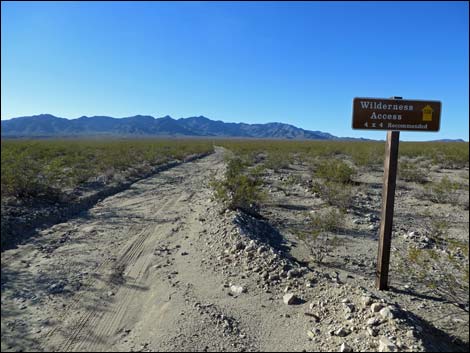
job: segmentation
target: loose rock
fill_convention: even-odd
[[[395,316],[392,310],[388,307],[385,307],[381,309],[379,313],[385,319],[394,319]]]
[[[287,305],[291,305],[295,303],[298,299],[293,293],[288,293],[283,296],[283,302]]]
[[[238,294],[238,295],[246,292],[246,288],[245,288],[241,286],[232,285],[231,287],[230,285],[230,289],[233,293]]]
[[[385,306],[381,303],[373,303],[370,308],[371,308],[371,311],[375,313],[376,312],[378,312]]]
[[[379,352],[393,352],[397,351],[397,346],[388,339],[387,337],[383,336],[379,338]]]
[[[340,348],[340,352],[353,352],[353,349],[347,344],[343,342]]]
[[[335,335],[340,337],[344,337],[350,334],[350,330],[344,327],[342,327],[338,329],[335,333]]]

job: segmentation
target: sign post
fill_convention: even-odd
[[[375,284],[378,290],[388,290],[388,279],[393,222],[395,188],[398,160],[399,138],[400,130],[417,131],[438,131],[440,124],[441,102],[435,101],[415,101],[404,100],[400,97],[393,97],[389,99],[363,98],[355,98],[353,102],[353,129],[378,130],[387,130],[385,154],[382,199],[381,219]]]
[[[376,287],[380,290],[388,290],[388,278],[393,221],[394,205],[394,200],[396,184],[396,179],[398,160],[399,138],[400,131],[388,131],[387,135],[385,153],[384,171],[382,197],[381,219],[377,262],[376,273]]]

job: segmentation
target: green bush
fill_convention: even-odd
[[[283,181],[282,179],[282,184],[286,187],[291,187],[297,184],[302,184],[303,182],[302,178],[300,175],[296,174],[289,174]]]
[[[398,168],[398,174],[400,179],[409,182],[414,182],[423,184],[428,181],[427,176],[429,171],[422,168],[416,163],[409,161],[400,161]]]
[[[10,153],[10,151],[2,151],[1,184],[2,197],[7,195],[19,198],[28,198],[35,197],[47,193],[49,181],[46,175],[41,173],[41,165],[39,161],[28,155],[26,151],[24,151],[18,154]]]
[[[439,142],[435,143],[431,142],[407,142],[403,143],[400,143],[400,155],[411,158],[416,157],[421,157],[425,159],[430,160],[433,164],[443,168],[459,168],[468,167],[469,163],[469,144],[461,142],[453,142],[445,143]]]
[[[222,180],[217,180],[213,179],[210,184],[214,192],[215,199],[223,203],[223,205],[229,209],[234,210],[238,209],[251,214],[258,214],[258,210],[266,196],[261,189],[262,181],[260,177],[261,170],[256,169],[251,174],[247,169],[247,165],[239,158],[236,157],[229,160],[228,164]]]
[[[316,193],[331,206],[335,206],[342,210],[346,209],[351,206],[352,200],[352,189],[351,185],[334,182],[314,182],[312,186],[312,192]]]
[[[384,161],[384,147],[381,143],[373,142],[364,142],[360,143],[356,143],[353,148],[349,148],[349,154],[351,155],[352,159],[356,166],[368,168],[382,166]]]
[[[433,182],[425,185],[424,190],[425,197],[436,203],[445,203],[458,204],[461,186],[459,183],[451,181],[448,176],[444,176],[439,182]]]
[[[315,177],[322,179],[322,181],[313,181],[312,186],[312,192],[316,193],[330,205],[335,206],[343,210],[350,206],[352,199],[352,189],[351,184],[353,177],[356,173],[356,170],[345,162],[338,159],[325,160],[321,159],[314,162],[313,173]]]
[[[340,183],[344,184],[352,182],[352,179],[356,172],[354,168],[349,166],[346,162],[338,159],[334,159],[330,160],[323,160],[318,163],[314,171],[314,175],[319,178],[323,179],[327,182],[331,182]]]
[[[307,230],[297,232],[297,236],[306,246],[309,250],[313,261],[318,263],[322,263],[325,257],[331,254],[334,248],[339,245],[339,239],[333,234],[340,230],[344,223],[345,216],[343,212],[334,209],[330,209],[322,212],[316,212],[313,214],[309,214],[307,222]]]
[[[276,171],[289,168],[291,159],[288,153],[284,153],[283,151],[277,150],[278,151],[273,151],[269,153],[264,163],[264,166],[269,169]]]

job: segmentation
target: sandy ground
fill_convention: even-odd
[[[396,292],[376,293],[371,278],[377,242],[373,232],[363,230],[370,225],[357,225],[356,235],[349,244],[335,250],[340,255],[349,255],[349,266],[334,269],[334,260],[327,267],[303,268],[307,252],[289,231],[292,222],[300,222],[304,211],[313,209],[318,202],[299,185],[284,202],[279,189],[279,199],[267,207],[264,214],[270,221],[261,221],[233,212],[221,212],[212,199],[208,182],[211,176],[221,176],[224,167],[222,150],[217,149],[216,153],[199,160],[183,164],[136,183],[129,189],[105,199],[75,218],[47,229],[29,243],[2,253],[1,351],[338,351],[344,342],[357,351],[374,351],[381,347],[380,338],[387,335],[402,351],[427,351],[465,348],[465,342],[453,343],[445,330],[434,327],[417,308],[423,303],[436,312],[445,305],[426,298],[411,299],[414,295]],[[377,337],[368,334],[365,322],[377,315],[361,304],[364,297],[398,306],[408,313],[398,319],[381,321]],[[294,292],[298,298],[295,306],[282,303],[286,292]],[[381,188],[375,187],[370,207],[376,210]],[[295,279],[286,272],[290,269],[303,270],[305,275]],[[345,335],[332,333],[343,326],[349,331]],[[233,285],[244,287],[241,294]],[[468,211],[462,215],[468,224]],[[459,335],[465,340],[465,332]]]
[[[188,309],[186,299],[194,290],[189,282],[182,286],[177,283],[183,275],[197,286],[212,288],[217,285],[212,275],[199,271],[197,253],[192,250],[203,228],[197,219],[207,211],[208,189],[203,187],[210,173],[221,168],[220,155],[215,155],[198,162],[188,163],[135,184],[130,189],[106,199],[76,219],[55,226],[43,232],[44,236],[32,243],[2,254],[2,350],[35,349],[62,351],[71,350],[91,351],[98,350],[113,350],[126,351],[145,341],[156,343],[155,349],[169,350],[180,345],[184,349],[186,342],[175,339],[182,333],[193,330],[191,321],[183,314]],[[181,256],[184,251],[191,252],[191,256]],[[55,295],[54,284],[59,295]]]

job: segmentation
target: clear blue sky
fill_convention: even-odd
[[[158,117],[168,114],[175,118],[203,115],[212,119],[233,122],[261,123],[277,121],[292,124],[306,129],[326,131],[339,136],[360,136],[379,139],[386,137],[383,131],[368,132],[350,129],[353,97],[381,97],[400,96],[411,99],[441,100],[443,105],[440,133],[402,132],[403,140],[425,140],[443,138],[462,138],[468,141],[469,115],[469,6],[467,2],[447,2],[265,2],[261,3],[227,2],[170,3],[156,2],[1,2],[1,118],[50,113],[60,117],[75,118],[84,115],[107,115],[117,117],[146,114]]]

